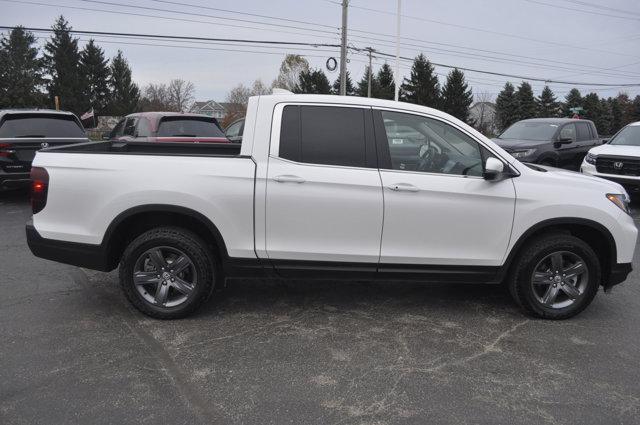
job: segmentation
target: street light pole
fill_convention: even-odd
[[[340,95],[346,95],[346,71],[347,49],[347,24],[348,6],[349,0],[342,0],[342,21],[341,42],[340,65]]]
[[[400,75],[399,57],[400,51],[400,36],[401,14],[401,0],[398,0],[397,5],[397,24],[396,43],[396,47],[395,86],[395,93],[394,98],[397,102],[399,97]]]

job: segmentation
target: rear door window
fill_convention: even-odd
[[[320,106],[300,106],[290,105],[283,108],[279,153],[279,157],[294,161],[315,164],[360,167],[367,167],[371,162],[374,151],[369,141],[373,142],[372,137],[367,137],[367,127],[371,126],[371,113],[369,109],[346,107]]]
[[[219,127],[215,119],[206,117],[185,117],[177,116],[175,117],[166,117],[161,120],[158,131],[158,137],[225,137],[224,133]]]
[[[589,124],[585,122],[581,122],[583,123],[577,123],[575,124],[577,129],[577,141],[586,141],[591,139],[591,134],[589,126]]]
[[[136,133],[136,126],[138,119],[136,118],[127,118],[124,128],[123,134],[126,136],[130,136],[135,137]]]
[[[10,114],[5,117],[0,128],[0,138],[82,138],[86,137],[84,130],[75,120],[73,116],[63,115],[49,115],[39,114],[36,116],[33,114]]]

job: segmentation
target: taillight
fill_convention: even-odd
[[[0,143],[0,157],[9,157],[14,151],[10,148],[13,147],[9,144],[4,143]]]
[[[49,181],[49,176],[47,170],[41,167],[32,167],[30,175],[31,179],[31,197],[32,213],[35,214],[41,211],[46,206]]]

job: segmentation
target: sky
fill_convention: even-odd
[[[401,0],[400,55],[411,58],[422,52],[434,63],[518,76],[509,77],[466,71],[465,75],[475,94],[494,99],[507,80],[518,86],[524,77],[584,83],[627,84],[640,83],[640,1],[631,0]],[[217,1],[189,0],[0,0],[0,25],[50,28],[57,16],[64,15],[75,30],[105,31],[222,38],[340,44],[341,6],[338,0],[221,0]],[[121,49],[130,63],[135,81],[141,86],[151,83],[165,83],[177,77],[194,82],[197,100],[223,101],[231,88],[240,84],[250,85],[257,78],[269,85],[277,75],[280,64],[286,52],[304,54],[312,66],[322,68],[332,82],[339,73],[326,70],[326,60],[331,57],[339,58],[339,49],[334,47],[293,47],[191,43],[94,36],[109,58]],[[358,48],[372,47],[385,54],[395,55],[396,0],[351,0],[348,15],[348,45]],[[640,87],[607,87],[549,84],[560,99],[573,87],[578,87],[584,95],[591,90],[607,98],[622,90],[633,97],[640,93]],[[362,77],[367,58],[363,53],[350,52],[348,67],[354,83]],[[386,60],[395,68],[395,59],[379,54],[374,60],[374,71]],[[409,76],[411,61],[400,61],[400,72],[403,77]],[[450,68],[436,66],[442,85]],[[545,83],[531,81],[537,96]],[[84,45],[89,37],[80,35],[80,44]],[[37,33],[43,44],[48,34]]]

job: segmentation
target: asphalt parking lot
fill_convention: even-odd
[[[640,291],[637,254],[631,279],[608,294],[600,293],[590,308],[574,319],[557,323],[524,317],[500,287],[372,283],[234,281],[193,318],[171,322],[151,320],[129,307],[119,289],[115,273],[97,273],[32,257],[25,243],[24,224],[31,212],[25,193],[0,194],[0,290],[0,424],[123,423],[340,424],[471,423],[538,424],[636,424],[640,422]]]

